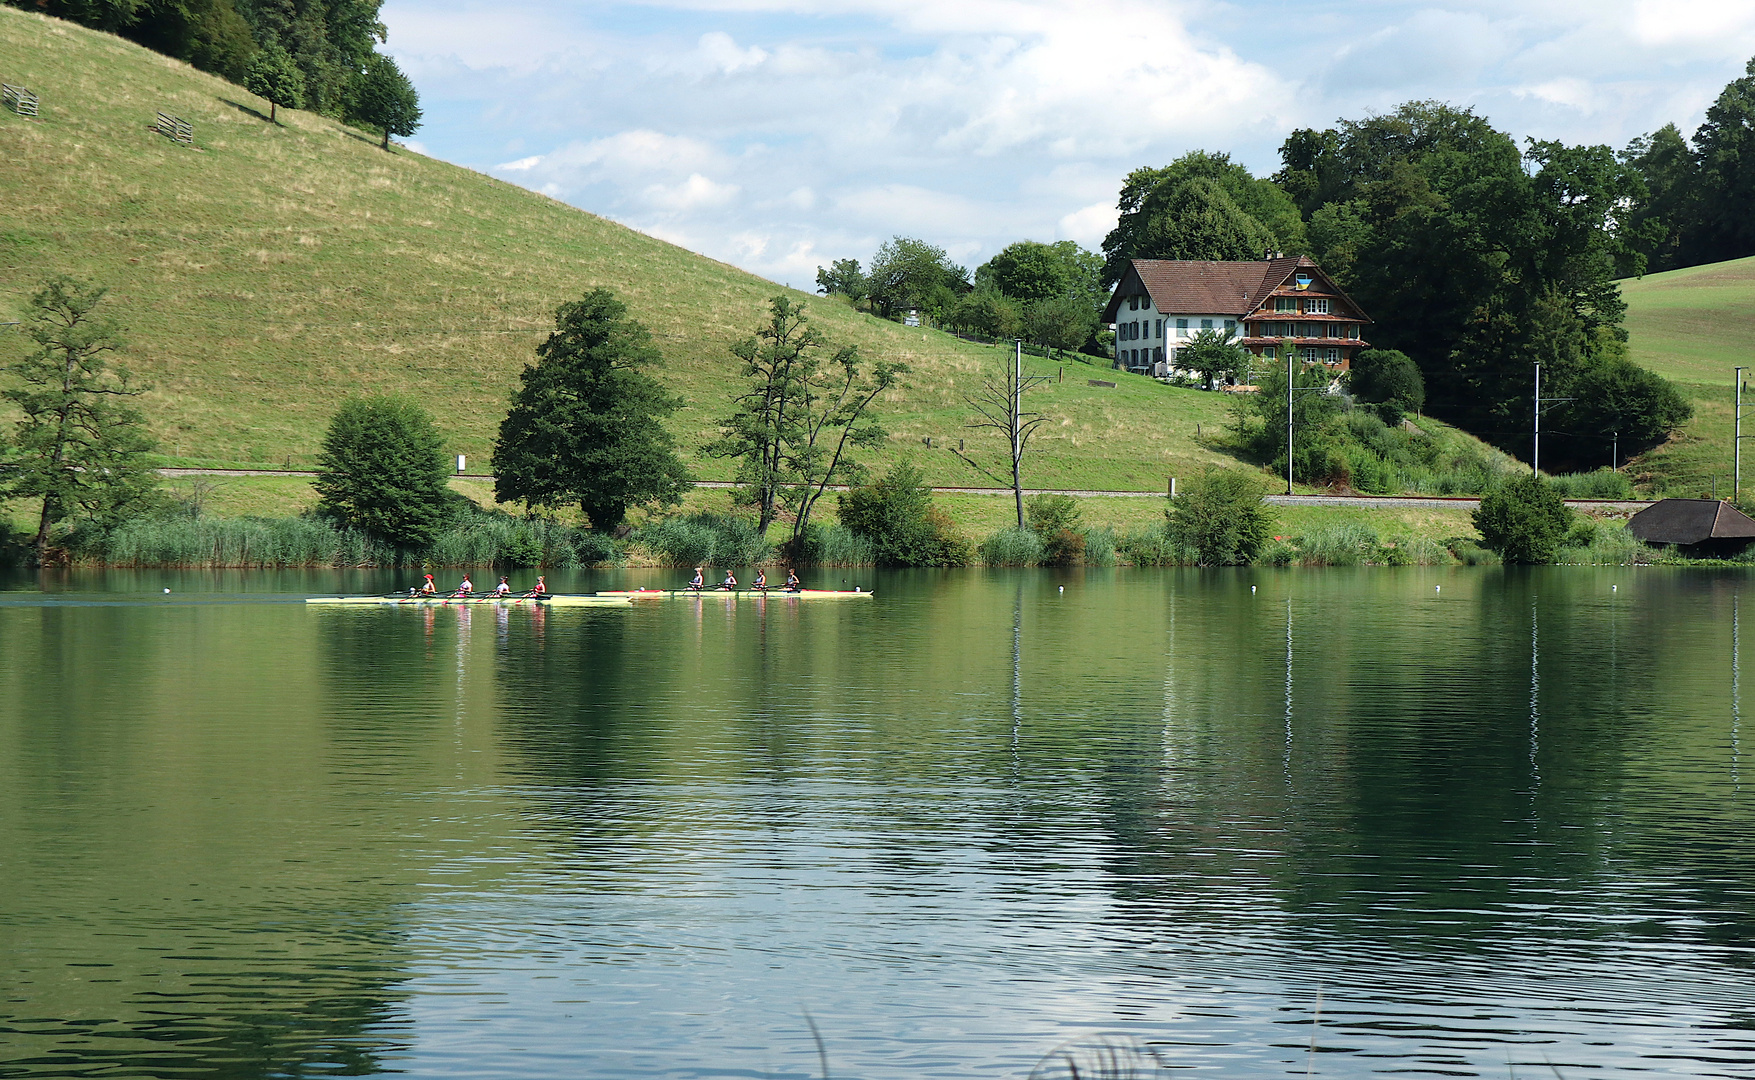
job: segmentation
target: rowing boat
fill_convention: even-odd
[[[605,594],[520,596],[498,597],[488,594],[466,597],[444,596],[410,596],[403,593],[375,596],[354,596],[310,597],[305,602],[311,605],[371,605],[439,607],[486,606],[516,607],[525,606],[565,607],[574,606],[624,606],[631,603],[626,595]]]
[[[595,595],[607,597],[619,597],[633,600],[678,597],[715,597],[759,599],[783,599],[798,600],[871,598],[875,593],[865,590],[805,590],[790,592],[777,588],[763,590],[745,589],[727,590],[713,588],[700,590],[682,589],[646,589],[600,592]]]

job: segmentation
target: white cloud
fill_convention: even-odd
[[[1261,175],[1277,167],[1276,148],[1290,128],[1364,116],[1411,99],[1438,98],[1472,106],[1515,135],[1617,144],[1674,119],[1688,132],[1707,103],[1755,50],[1755,2],[1723,0],[1304,0],[1293,17],[1252,4],[1175,0],[613,0],[587,5],[535,0],[509,8],[482,0],[393,0],[383,9],[391,49],[420,87],[428,117],[420,135],[431,151],[760,272],[806,283],[832,257],[865,258],[891,234],[919,235],[975,263],[1017,238],[1069,238],[1094,248],[1113,225],[1115,193],[1127,171],[1197,148],[1226,151]]]

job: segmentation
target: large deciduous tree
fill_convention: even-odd
[[[1227,154],[1194,151],[1161,168],[1138,168],[1128,175],[1118,199],[1119,222],[1103,242],[1104,264],[1100,283],[1107,288],[1121,279],[1131,258],[1259,260],[1269,249],[1293,253],[1304,250],[1304,223],[1293,200],[1272,181],[1253,177],[1245,167],[1232,163]]]
[[[447,486],[448,468],[440,437],[429,414],[418,403],[403,398],[380,396],[348,400],[337,410],[322,441],[314,487],[319,496],[319,511],[401,548],[417,548],[431,544],[447,516],[451,497]]]
[[[866,278],[868,296],[881,315],[889,319],[908,310],[949,309],[958,295],[969,290],[967,272],[953,262],[943,249],[917,239],[898,236],[882,245],[872,259]]]
[[[676,505],[693,482],[662,420],[683,403],[641,369],[660,359],[645,326],[627,317],[626,307],[608,290],[599,288],[556,309],[556,329],[537,349],[538,363],[525,367],[493,452],[497,499],[539,506],[578,505],[595,529],[606,532],[621,525],[631,507]]]
[[[1216,379],[1241,374],[1247,371],[1251,358],[1249,352],[1234,341],[1234,332],[1220,329],[1202,329],[1177,350],[1176,366],[1201,374],[1207,389],[1212,389]]]
[[[277,122],[277,107],[297,109],[303,106],[305,93],[303,74],[289,53],[277,44],[272,44],[257,53],[250,63],[245,76],[245,87],[252,93],[268,101],[271,107],[270,122]]]
[[[6,369],[19,383],[0,394],[23,414],[16,427],[11,467],[0,475],[0,497],[41,500],[34,548],[39,562],[48,550],[52,527],[76,515],[106,527],[154,505],[159,478],[144,457],[155,448],[141,413],[127,402],[145,391],[131,384],[126,368],[109,366],[108,357],[124,346],[118,326],[96,311],[108,290],[62,276],[51,281],[33,295],[22,317],[22,328],[36,348]]]
[[[1698,220],[1690,260],[1695,263],[1725,260],[1755,254],[1755,156],[1755,59],[1749,60],[1744,76],[1729,83],[1707,110],[1703,124],[1696,131],[1694,143],[1698,164]]]
[[[418,130],[422,116],[417,91],[389,56],[373,53],[353,81],[344,115],[346,121],[378,129],[383,133],[381,147],[387,151],[390,136],[408,137]]]

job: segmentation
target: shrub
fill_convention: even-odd
[[[1238,565],[1250,563],[1266,544],[1272,528],[1265,508],[1261,483],[1255,476],[1238,470],[1209,471],[1191,483],[1188,493],[1173,500],[1166,514],[1166,534],[1171,541],[1193,551],[1197,565]]]
[[[1096,567],[1109,567],[1115,565],[1117,540],[1114,529],[1109,526],[1094,526],[1083,529],[1083,558],[1086,565]]]
[[[1371,349],[1360,352],[1350,364],[1349,381],[1353,393],[1362,401],[1397,405],[1395,424],[1403,411],[1419,411],[1425,400],[1425,389],[1422,375],[1416,362],[1400,351]]]
[[[840,521],[850,532],[871,542],[878,566],[959,566],[968,564],[971,555],[968,543],[959,535],[949,517],[932,505],[929,489],[921,483],[921,471],[910,463],[900,463],[873,484],[852,489],[838,497]]]
[[[1197,561],[1195,552],[1170,535],[1165,527],[1161,526],[1123,535],[1115,541],[1116,552],[1123,558],[1137,567],[1157,567],[1192,564]]]
[[[414,401],[386,396],[349,400],[338,409],[323,440],[314,487],[320,496],[319,509],[337,520],[399,546],[418,547],[432,543],[453,504],[447,486],[448,469],[439,436],[428,413]]]
[[[771,547],[748,519],[712,513],[697,513],[690,515],[669,517],[640,529],[634,536],[654,554],[671,566],[747,566],[764,562],[771,553]]]
[[[1571,516],[1557,491],[1538,477],[1526,475],[1508,482],[1486,495],[1472,517],[1484,545],[1508,563],[1531,564],[1552,563],[1571,522]]]
[[[1496,565],[1502,561],[1498,556],[1471,539],[1458,537],[1447,540],[1446,547],[1456,560],[1466,566]]]
[[[1000,529],[979,544],[978,552],[982,562],[987,566],[1000,567],[1026,567],[1040,565],[1045,559],[1045,544],[1036,531],[1011,526]]]

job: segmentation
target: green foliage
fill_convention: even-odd
[[[1618,433],[1618,450],[1622,460],[1662,444],[1692,416],[1693,410],[1673,383],[1625,357],[1625,346],[1617,339],[1611,339],[1564,388],[1563,394],[1573,399],[1557,408],[1551,427],[1572,437],[1544,438],[1544,462],[1576,466],[1605,460],[1616,444],[1611,440]]]
[[[1110,526],[1086,527],[1082,532],[1084,540],[1083,560],[1085,565],[1093,567],[1109,567],[1115,565],[1118,540],[1114,528]]]
[[[1061,296],[1034,300],[1024,307],[1022,315],[1022,334],[1028,341],[1048,349],[1071,350],[1083,346],[1090,338],[1097,325],[1098,311],[1081,297]]]
[[[318,494],[320,511],[394,546],[419,547],[432,543],[452,506],[447,483],[448,469],[441,442],[430,415],[419,404],[403,398],[371,397],[346,401],[334,416],[323,440],[314,487]]]
[[[576,503],[595,529],[609,531],[621,525],[631,506],[675,506],[691,485],[691,476],[675,453],[675,442],[662,423],[682,402],[640,369],[660,359],[645,327],[627,317],[625,306],[608,290],[599,288],[556,309],[554,332],[537,348],[538,364],[525,367],[493,452],[497,500],[549,507]]]
[[[1026,502],[1026,512],[1029,528],[1040,540],[1039,562],[1057,565],[1074,564],[1086,556],[1088,537],[1083,527],[1078,501],[1069,495],[1045,493],[1030,497]]]
[[[1632,242],[1646,273],[1670,270],[1684,265],[1683,232],[1698,219],[1698,175],[1692,151],[1674,123],[1666,124],[1656,132],[1634,139],[1619,156],[1641,181],[1642,189],[1635,194],[1627,222]],[[1629,264],[1620,268],[1623,277],[1633,275],[1636,266]]]
[[[813,523],[789,556],[792,565],[819,566],[870,566],[876,563],[875,549],[871,541],[855,534],[840,524],[825,526]]]
[[[899,385],[908,365],[882,360],[865,369],[856,348],[846,345],[825,358],[826,340],[807,322],[804,306],[782,295],[771,298],[769,323],[732,349],[749,384],[734,400],[735,412],[723,421],[722,437],[707,448],[708,454],[739,459],[738,479],[759,513],[757,527],[765,532],[783,502],[795,511],[790,547],[796,549],[809,527],[812,511],[830,485],[859,483],[866,469],[853,455],[857,448],[880,445],[886,433],[867,411],[880,394]]]
[[[1469,110],[1433,103],[1409,103],[1388,114],[1340,123],[1334,130],[1296,132],[1283,144],[1280,183],[1296,196],[1309,221],[1315,256],[1376,320],[1371,337],[1385,348],[1406,352],[1424,373],[1432,411],[1509,448],[1521,448],[1534,363],[1541,361],[1548,386],[1557,392],[1582,370],[1601,331],[1616,333],[1625,308],[1613,280],[1618,264],[1632,256],[1628,220],[1639,177],[1604,147],[1572,147],[1536,141],[1522,154],[1512,139]]]
[[[1172,500],[1166,515],[1166,534],[1170,541],[1194,551],[1197,565],[1238,565],[1250,563],[1265,545],[1271,533],[1271,520],[1265,507],[1261,482],[1255,475],[1238,470],[1209,471],[1196,479],[1185,493]]]
[[[982,286],[960,296],[952,309],[947,321],[953,328],[992,339],[1008,339],[1024,337],[1024,306],[990,286]]]
[[[1755,201],[1755,58],[1747,63],[1744,76],[1729,83],[1709,108],[1694,138],[1698,171],[1695,220],[1689,223],[1688,263],[1722,261],[1755,253],[1755,219],[1749,212]]]
[[[1044,543],[1040,535],[1032,529],[1006,525],[982,541],[977,550],[981,563],[993,567],[1030,567],[1040,565],[1047,560]]]
[[[1199,555],[1161,525],[1129,533],[1115,539],[1114,548],[1121,558],[1135,566],[1154,567],[1196,564]]]
[[[1215,379],[1241,375],[1249,370],[1252,360],[1251,354],[1233,341],[1234,331],[1218,329],[1200,329],[1188,342],[1177,350],[1176,366],[1196,372],[1202,377],[1206,389],[1212,389]]]
[[[387,151],[390,135],[408,137],[418,130],[422,116],[417,91],[391,58],[374,52],[351,82],[343,113],[345,121],[381,130],[383,134],[381,147]]]
[[[1548,478],[1549,484],[1565,499],[1600,499],[1607,500],[1630,499],[1635,497],[1632,483],[1626,473],[1604,467],[1592,472],[1554,475]]]
[[[1472,518],[1485,546],[1507,563],[1542,564],[1553,562],[1571,523],[1571,516],[1557,491],[1538,477],[1523,475],[1486,494]]]
[[[1101,281],[1106,288],[1120,280],[1131,258],[1192,258],[1259,259],[1270,249],[1288,252],[1303,251],[1305,226],[1293,201],[1271,180],[1254,178],[1244,167],[1231,163],[1228,154],[1193,151],[1164,168],[1138,168],[1128,175],[1120,194],[1118,223],[1102,244],[1105,261]]]
[[[1392,403],[1404,411],[1419,412],[1425,401],[1425,384],[1417,364],[1404,353],[1396,350],[1373,349],[1360,351],[1350,363],[1349,388],[1360,401],[1375,403]]]
[[[275,121],[277,107],[300,108],[304,104],[305,90],[303,74],[289,54],[277,44],[272,44],[259,51],[249,64],[244,81],[245,88],[252,93],[269,101],[271,106],[271,122]]]
[[[895,318],[909,310],[928,310],[943,307],[947,314],[956,297],[969,289],[966,270],[951,261],[943,249],[918,239],[896,236],[879,247],[871,262],[867,278],[867,294],[878,312],[885,318]]]
[[[1028,240],[1013,242],[975,270],[975,288],[990,288],[1018,301],[1027,302],[1067,298],[1080,300],[1093,309],[1099,309],[1106,298],[1100,281],[1102,258],[1071,241],[1059,241],[1050,245]]]
[[[131,386],[126,368],[110,368],[107,357],[124,347],[119,327],[96,311],[107,293],[105,289],[67,277],[56,277],[33,295],[22,314],[21,329],[36,348],[4,369],[17,383],[0,394],[20,412],[0,499],[40,499],[39,523],[34,545],[39,561],[48,549],[51,527],[73,517],[107,527],[157,506],[157,475],[144,457],[155,448],[142,414],[126,402],[144,389]]]
[[[758,565],[768,560],[772,549],[754,523],[742,517],[709,513],[698,513],[685,516],[674,516],[643,526],[632,537],[668,565],[738,567]]]
[[[845,296],[856,304],[867,298],[868,283],[857,259],[842,259],[833,261],[829,268],[819,267],[816,275],[817,291],[826,295],[838,295]]]
[[[899,463],[875,483],[853,489],[839,496],[839,516],[843,525],[856,535],[871,541],[878,565],[911,567],[967,565],[970,558],[969,546],[945,514],[933,506],[929,489],[923,485],[921,471],[909,462]]]
[[[1344,454],[1333,422],[1342,415],[1343,401],[1327,391],[1335,374],[1320,365],[1296,364],[1292,373],[1293,477],[1300,482],[1321,484],[1343,482],[1347,474]],[[1287,371],[1282,363],[1274,363],[1256,376],[1260,390],[1254,394],[1236,396],[1232,403],[1235,430],[1246,453],[1269,464],[1276,475],[1285,476],[1287,448]]]

